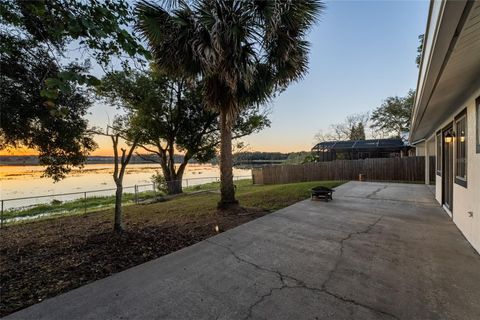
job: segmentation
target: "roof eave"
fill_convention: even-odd
[[[411,142],[425,138],[424,136],[418,136],[417,131],[434,90],[451,51],[452,45],[454,38],[455,32],[464,12],[467,1],[463,0],[457,1],[448,0],[444,1],[431,1],[425,35],[419,74],[417,82],[417,87],[411,121],[411,128],[409,138],[409,142]]]

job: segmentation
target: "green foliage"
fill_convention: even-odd
[[[192,159],[205,163],[215,157],[219,141],[219,134],[218,113],[204,107],[203,102],[200,82],[183,79],[173,79],[153,70],[149,72],[114,72],[107,75],[97,89],[97,93],[106,98],[110,102],[126,110],[127,126],[123,126],[127,140],[131,140],[133,136],[141,136],[139,144],[145,147],[147,151],[155,153],[156,157],[147,157],[161,165],[164,177],[168,181],[180,180],[187,163]],[[234,138],[239,138],[256,132],[269,125],[269,121],[258,106],[243,111],[237,118],[233,128]],[[174,167],[175,151],[183,152],[184,156],[180,166]]]
[[[242,152],[234,154],[234,161],[237,163],[241,162],[262,161],[271,161],[273,160],[284,161],[285,164],[298,164],[311,162],[315,161],[310,151],[302,151],[300,152],[285,153],[275,152]]]
[[[234,161],[237,162],[242,162],[242,161],[246,162],[254,160],[286,160],[289,156],[289,155],[285,153],[275,152],[239,152],[234,155]]]
[[[365,140],[366,138],[364,125],[361,121],[357,124],[352,126],[352,128],[350,134],[349,140]]]
[[[302,162],[302,164],[308,163],[315,162],[315,158],[313,154],[311,154],[311,153],[307,155]]]
[[[90,135],[86,134],[87,122],[84,118],[91,103],[83,89],[71,81],[62,82],[63,90],[55,93],[55,104],[41,92],[45,85],[44,80],[54,76],[62,70],[80,72],[84,69],[77,65],[70,65],[62,69],[54,58],[50,56],[45,48],[34,46],[31,41],[23,40],[19,42],[8,34],[0,33],[0,42],[7,45],[0,48],[0,67],[2,71],[0,77],[0,149],[22,146],[38,150],[40,164],[47,166],[45,175],[50,176],[57,180],[65,176],[69,171],[71,166],[81,166],[89,152],[94,149],[96,145]]]
[[[134,34],[130,33],[128,28],[133,22],[133,12],[126,1],[72,0],[14,0],[0,2],[0,23],[2,27],[0,31],[0,57],[1,81],[0,86],[1,112],[0,149],[22,146],[35,149],[39,152],[40,163],[47,166],[45,174],[57,180],[65,176],[72,166],[81,166],[85,160],[88,153],[95,148],[95,144],[87,132],[87,123],[84,117],[91,103],[85,91],[85,87],[99,84],[99,80],[89,73],[91,65],[90,58],[104,69],[112,59],[118,59],[125,54],[136,61],[143,61],[147,53]]]
[[[313,162],[314,159],[313,158],[311,152],[307,151],[302,151],[300,152],[294,152],[289,154],[287,159],[285,163],[288,164],[300,164],[309,162]]]
[[[124,54],[136,59],[140,63],[145,55],[149,58],[149,53],[142,47],[136,35],[129,32],[129,28],[134,22],[134,16],[132,10],[127,1],[123,0],[109,1],[91,0],[87,1],[77,0],[14,0],[0,2],[0,9],[1,23],[8,26],[7,31],[16,34],[18,39],[26,39],[31,42],[34,47],[45,47],[52,56],[68,58],[62,55],[66,48],[83,52],[88,49],[88,56],[104,67],[108,65],[113,56],[119,58]],[[66,80],[61,74],[57,79],[71,81],[76,80],[88,84],[95,84],[98,80],[91,76],[82,75],[78,73],[69,73]]]
[[[415,94],[415,90],[410,90],[405,97],[400,97],[396,96],[387,98],[382,104],[382,105],[373,111],[371,119],[372,123],[371,127],[382,132],[386,135],[390,135],[392,137],[401,138],[403,134],[410,130],[411,114],[413,107]]]
[[[419,45],[417,48],[417,54],[415,62],[416,62],[417,68],[419,68],[421,63],[422,56],[423,50],[424,34],[422,34],[418,36],[419,41]]]
[[[156,190],[161,193],[163,194],[167,194],[168,192],[168,187],[167,182],[165,178],[161,172],[157,171],[152,175],[151,180],[155,185]]]

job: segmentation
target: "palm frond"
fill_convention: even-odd
[[[161,7],[157,5],[150,3],[146,1],[141,1],[135,6],[135,11],[139,19],[138,20],[135,26],[135,30],[139,32],[149,43],[152,47],[156,44],[160,43],[165,40],[165,33],[169,27],[172,28],[171,17],[169,13]]]
[[[267,102],[277,90],[284,88],[291,82],[302,78],[308,69],[309,44],[306,38],[308,31],[317,20],[324,7],[321,0],[201,0],[191,3],[184,0],[166,0],[161,7],[145,1],[138,4],[136,8],[139,19],[137,28],[149,44],[158,67],[169,72],[192,78],[198,77],[203,79],[203,93],[205,102],[210,108],[226,112],[230,119],[234,119],[236,114],[249,105]]]

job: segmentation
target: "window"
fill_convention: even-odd
[[[455,136],[456,158],[455,183],[467,187],[467,143],[468,139],[467,132],[467,115],[465,110],[456,117],[455,118],[455,128],[456,132]]]
[[[437,175],[441,176],[442,168],[442,132],[440,131],[439,130],[436,134],[436,169]]]
[[[479,96],[476,100],[476,153],[480,153],[480,98]]]

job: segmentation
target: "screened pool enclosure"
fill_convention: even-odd
[[[373,139],[369,140],[339,141],[327,141],[319,143],[312,148],[312,153],[316,161],[321,162],[337,160],[354,160],[370,158],[385,158],[400,157],[408,155],[408,150],[412,148],[406,144],[400,139]]]

